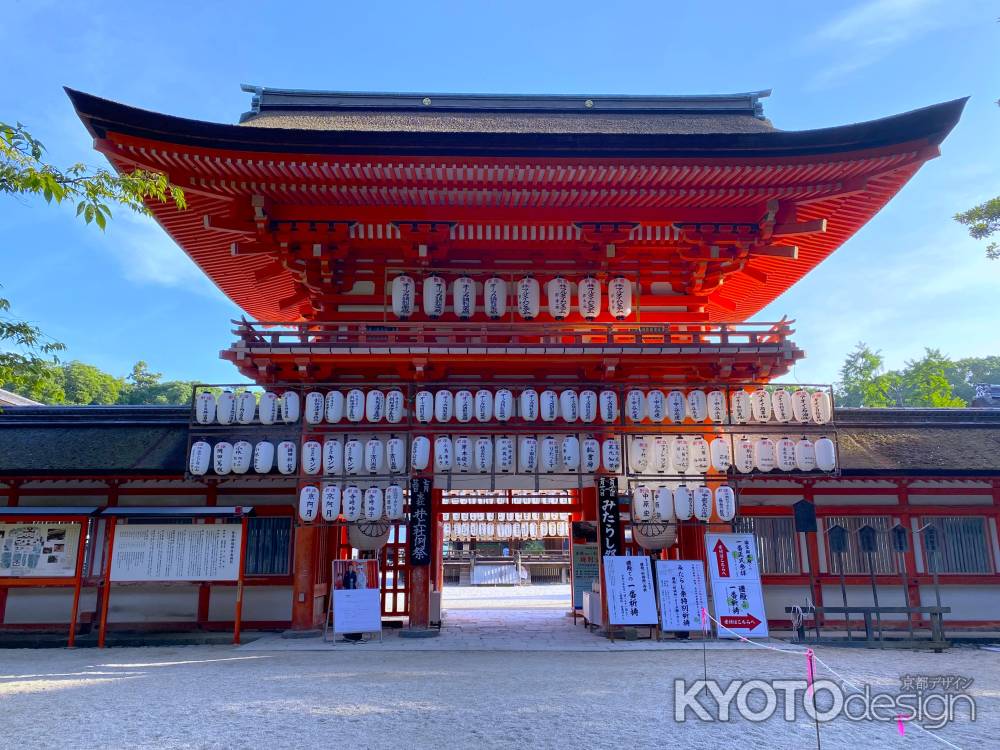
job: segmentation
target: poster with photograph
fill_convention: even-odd
[[[334,560],[332,564],[333,614],[333,633],[361,633],[381,631],[381,599],[377,560]]]
[[[242,526],[238,524],[118,524],[115,529],[111,574],[112,581],[156,582],[161,581],[238,581],[242,541]]]
[[[696,631],[702,629],[702,609],[707,607],[707,593],[703,562],[699,560],[656,560],[657,585],[660,599],[661,621],[661,629],[665,631]]]
[[[650,560],[644,556],[607,556],[603,558],[607,596],[608,620],[611,625],[655,625],[657,621],[657,611]]]
[[[80,523],[38,523],[32,524],[0,523],[0,577],[74,577],[81,527]]]

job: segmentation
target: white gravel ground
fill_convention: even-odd
[[[553,747],[816,748],[814,725],[804,717],[793,723],[777,718],[759,725],[738,718],[728,723],[675,722],[672,715],[672,679],[702,676],[701,651],[602,653],[558,652],[372,652],[359,647],[328,652],[250,652],[219,646],[91,650],[17,650],[0,652],[0,748],[190,747],[307,748],[490,748]],[[818,654],[837,669],[895,691],[900,674],[955,674],[975,677],[972,692],[978,703],[978,721],[960,721],[940,733],[959,748],[997,748],[1000,734],[1000,653],[958,648],[944,654],[825,649]],[[948,748],[911,727],[902,738],[894,725],[837,720],[820,728],[823,748]],[[720,678],[802,678],[804,669],[802,657],[743,650],[708,653],[708,675]]]

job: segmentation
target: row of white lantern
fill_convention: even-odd
[[[620,473],[623,469],[621,442],[617,437],[580,439],[574,435],[516,438],[508,436],[441,436],[432,441],[426,436],[415,436],[410,446],[409,468],[420,473],[433,465],[434,472],[516,473],[598,472]],[[678,435],[671,438],[667,436],[631,436],[627,442],[628,470],[631,474],[704,474],[712,470],[725,473],[733,465],[739,473],[782,471],[834,471],[837,465],[836,445],[830,438],[792,440],[788,437],[740,436],[732,446],[725,435],[709,440],[699,434],[691,439]],[[307,475],[350,475],[407,474],[406,439],[399,437],[343,440],[334,436],[324,441],[308,440],[301,445],[301,471]],[[206,475],[210,467],[216,475],[246,474],[252,466],[254,473],[269,474],[276,464],[280,474],[294,474],[299,460],[298,448],[293,441],[249,443],[245,441],[209,443],[196,440],[190,449],[189,468],[192,475]]]
[[[567,537],[569,531],[567,522],[543,521],[509,521],[493,522],[489,521],[471,522],[464,521],[444,523],[442,528],[444,537],[452,541],[462,541],[474,538],[480,541],[486,540],[517,539],[521,538],[538,539],[545,537]]]
[[[550,513],[520,512],[464,512],[442,513],[440,518],[444,521],[502,521],[507,520],[512,521],[516,520],[557,521],[566,519],[566,513]]]
[[[692,488],[682,485],[673,490],[664,485],[654,488],[641,484],[634,487],[632,491],[631,504],[632,518],[633,522],[657,522],[666,523],[689,520],[693,517],[701,521],[708,521],[712,517],[714,500],[714,509],[717,516],[724,522],[732,521],[736,513],[736,498],[733,489],[727,485],[718,486],[713,494],[712,488],[700,484]]]
[[[403,518],[405,505],[404,492],[401,486],[392,484],[384,489],[377,486],[372,486],[363,491],[357,485],[348,485],[342,489],[340,485],[335,483],[324,483],[321,487],[306,485],[300,490],[299,501],[299,516],[303,521],[310,522],[320,517],[327,522],[334,522],[342,515],[347,522],[355,522],[362,520],[372,522],[383,520],[395,521]]]
[[[513,305],[520,317],[526,320],[536,319],[541,311],[541,284],[534,276],[526,276],[515,282],[513,292]],[[566,319],[573,311],[573,285],[566,277],[556,276],[545,284],[547,311],[556,321]],[[423,278],[421,306],[424,314],[431,319],[439,318],[445,314],[448,302],[448,282],[441,276],[433,274]],[[482,311],[490,319],[499,319],[506,316],[510,294],[507,281],[499,276],[492,276],[482,283]],[[451,283],[452,311],[460,320],[474,317],[478,309],[478,285],[470,276],[460,276]],[[391,299],[393,315],[401,319],[408,319],[417,312],[416,282],[412,277],[403,274],[394,277],[391,283]],[[621,321],[633,313],[633,283],[625,277],[617,276],[608,281],[608,314]],[[589,276],[577,282],[577,311],[587,320],[593,320],[600,316],[603,306],[601,281]]]
[[[569,423],[618,422],[620,411],[618,392],[611,390],[547,390],[523,389],[516,398],[509,388],[495,390],[419,391],[414,396],[413,417],[419,423],[510,421],[515,415],[528,422],[562,420]],[[406,413],[406,397],[401,390],[363,390],[355,388],[347,391],[311,392],[305,395],[304,418],[307,424],[339,423],[345,419],[353,423],[401,423]],[[728,416],[724,391],[672,391],[631,389],[625,393],[625,417],[629,422],[680,423],[686,421],[724,423]],[[826,424],[832,417],[832,403],[828,392],[778,389],[771,393],[758,388],[751,393],[741,390],[732,391],[730,402],[732,418],[736,424],[771,421]],[[226,390],[217,398],[205,390],[196,397],[195,412],[198,424],[247,424],[254,423],[257,404],[254,393],[244,392],[238,395]],[[262,394],[259,407],[260,423],[267,425],[280,421],[291,423],[298,421],[300,409],[299,394],[288,390],[280,396],[270,392]]]

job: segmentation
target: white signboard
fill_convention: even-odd
[[[115,529],[113,556],[111,568],[111,580],[124,582],[131,581],[238,581],[241,552],[242,530],[241,524],[118,524]]]
[[[377,632],[381,632],[381,599],[377,561],[373,560],[337,560],[332,562],[333,592],[333,630],[335,634]]]
[[[719,534],[707,533],[706,538],[706,552],[708,559],[715,617],[722,627],[717,627],[718,636],[724,638],[760,636],[766,637],[768,633],[767,619],[764,607],[757,550],[754,534]]]
[[[0,523],[0,577],[74,577],[81,525],[77,523]]]
[[[603,561],[604,567],[609,625],[644,625],[657,623],[657,613],[652,573],[649,558],[644,556],[604,556]]]
[[[657,585],[660,599],[661,627],[663,631],[694,631],[702,629],[702,609],[707,609],[707,594],[703,562],[699,560],[656,560]]]

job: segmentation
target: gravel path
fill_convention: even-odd
[[[180,747],[241,748],[317,747],[386,748],[654,747],[713,748],[816,748],[814,724],[805,716],[789,723],[778,717],[760,724],[737,718],[725,723],[674,722],[671,684],[675,677],[699,678],[703,670],[700,650],[616,653],[374,652],[352,647],[329,652],[249,652],[222,646],[93,650],[0,651],[0,746],[16,748]],[[896,691],[902,674],[974,676],[972,691],[980,713],[975,724],[963,719],[940,733],[959,748],[995,748],[1000,731],[1000,654],[968,648],[943,654],[824,649],[817,653],[838,670]],[[901,738],[894,723],[860,723],[839,719],[820,728],[823,748],[948,748],[910,726]],[[751,677],[801,679],[804,675],[804,658],[759,651],[708,652],[708,674],[725,680]]]

